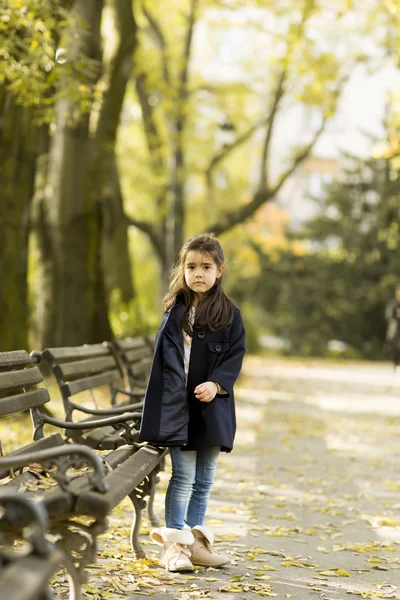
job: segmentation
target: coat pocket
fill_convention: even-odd
[[[209,341],[208,344],[208,350],[216,354],[221,354],[228,351],[230,347],[230,346],[229,342],[217,342]]]

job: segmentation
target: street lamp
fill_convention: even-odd
[[[223,112],[217,122],[217,127],[215,133],[215,142],[217,155],[233,145],[236,135],[236,130],[233,124]],[[226,189],[228,185],[228,175],[226,170],[222,165],[216,170],[215,182],[218,188],[222,189]]]
[[[216,144],[218,150],[222,150],[232,145],[235,139],[235,127],[225,114],[223,114],[218,121],[215,136]]]

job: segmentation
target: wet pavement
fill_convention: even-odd
[[[248,600],[263,597],[303,599],[343,600],[351,598],[400,598],[400,378],[395,378],[388,363],[331,363],[323,361],[286,361],[250,357],[246,361],[244,371],[237,389],[238,430],[234,452],[221,455],[217,478],[209,505],[207,525],[215,529],[217,549],[229,556],[230,564],[221,570],[199,569],[193,574],[169,574],[158,565],[159,550],[148,538],[149,525],[145,515],[141,539],[149,559],[135,561],[129,546],[131,507],[127,500],[110,516],[110,528],[101,541],[98,564],[93,568],[89,584],[84,587],[85,595],[93,599],[108,598],[112,600],[150,596],[157,600],[189,600],[193,598],[234,599]],[[162,473],[156,500],[156,512],[162,521],[164,495],[168,479],[168,469]]]

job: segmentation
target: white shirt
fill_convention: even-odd
[[[189,366],[190,360],[192,341],[192,337],[186,331],[182,329],[183,338],[184,346],[184,370],[187,381],[188,378]],[[193,327],[194,322],[195,318],[195,307],[191,307],[189,311],[189,317],[188,319],[191,326]]]

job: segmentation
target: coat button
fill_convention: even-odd
[[[222,348],[220,345],[216,345],[215,347],[215,351],[217,352],[221,352]]]
[[[198,334],[198,338],[200,339],[204,339],[205,337],[205,333],[203,332],[199,332]]]

